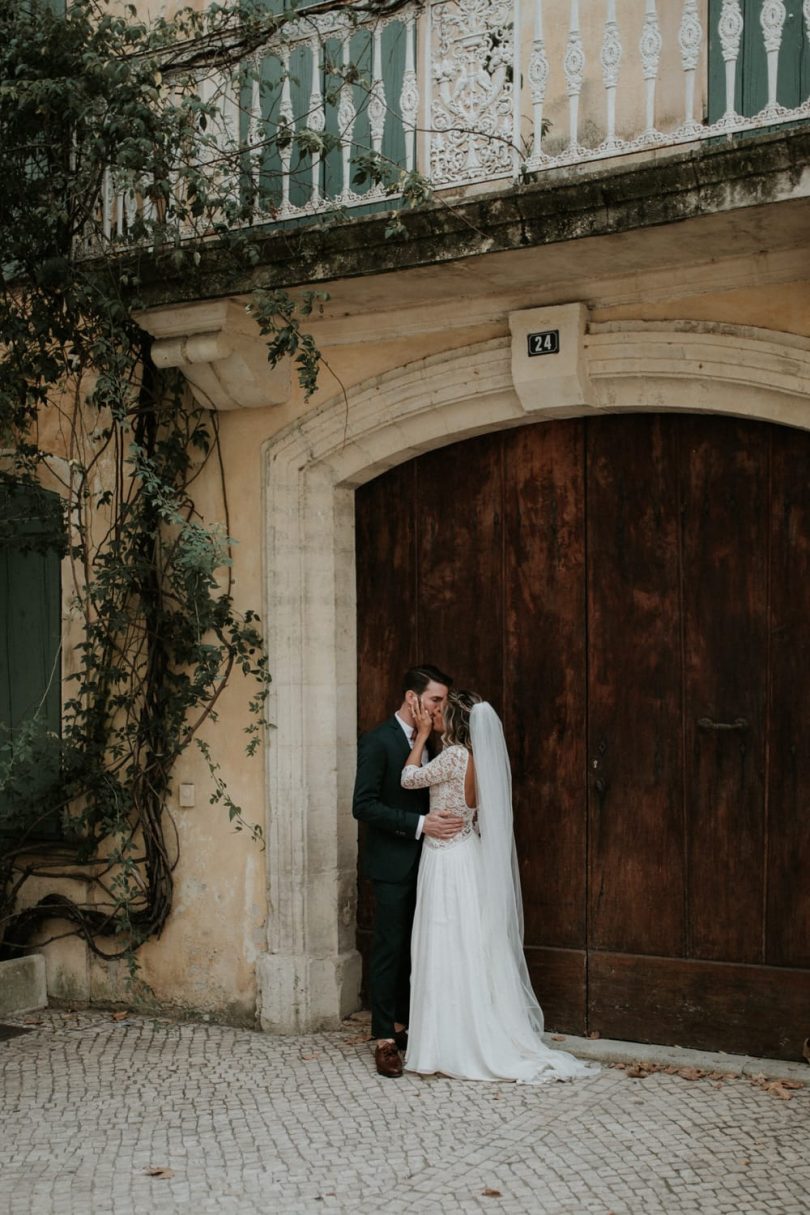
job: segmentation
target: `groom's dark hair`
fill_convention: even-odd
[[[445,685],[449,688],[453,683],[453,679],[431,664],[422,664],[408,669],[403,678],[402,689],[403,695],[408,691],[412,691],[418,694],[422,693],[431,681]]]

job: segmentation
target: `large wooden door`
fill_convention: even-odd
[[[810,562],[810,435],[763,424],[716,418],[639,415],[542,424],[456,444],[400,466],[357,492],[357,524],[360,729],[366,729],[397,706],[397,677],[413,661],[433,661],[494,702],[504,718],[514,771],[516,833],[523,885],[527,959],[550,1028],[564,1031],[797,1058],[810,1029],[810,835],[806,825],[810,794],[810,624],[806,607]],[[361,897],[360,938],[367,933],[367,902]]]

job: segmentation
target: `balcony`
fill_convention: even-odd
[[[454,199],[535,179],[558,168],[585,174],[589,166],[619,157],[648,158],[679,145],[731,139],[741,133],[776,128],[810,118],[810,0],[585,0],[432,0],[366,18],[347,8],[321,14],[304,12],[230,75],[199,79],[199,97],[217,113],[207,130],[204,153],[215,164],[229,164],[231,194],[241,201],[240,224],[260,225],[307,221],[332,213],[357,214],[389,209],[401,203],[403,184],[421,174],[434,190]],[[111,170],[106,176],[102,208],[103,236],[126,240],[136,218],[150,209],[147,191]]]

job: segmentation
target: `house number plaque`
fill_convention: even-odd
[[[528,334],[528,356],[532,357],[559,353],[560,346],[559,341],[559,329],[552,329]]]

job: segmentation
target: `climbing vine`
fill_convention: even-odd
[[[135,318],[143,304],[141,269],[181,271],[202,290],[212,248],[244,267],[257,261],[249,230],[256,201],[244,168],[244,150],[223,141],[216,94],[200,84],[239,63],[296,14],[242,1],[150,22],[100,0],[73,0],[63,14],[44,0],[0,0],[0,164],[4,216],[0,231],[0,544],[15,534],[15,515],[38,486],[58,492],[35,535],[20,537],[21,546],[59,552],[70,575],[65,597],[70,653],[65,653],[60,732],[49,728],[40,712],[0,734],[0,948],[13,957],[46,922],[58,921],[57,934],[77,933],[102,957],[134,957],[139,944],[162,930],[170,911],[177,844],[167,807],[175,762],[188,747],[198,746],[209,766],[214,795],[236,827],[260,838],[228,791],[202,726],[216,719],[218,702],[236,671],[247,677],[252,716],[246,739],[248,753],[258,746],[269,678],[257,614],[237,611],[230,588],[231,539],[215,414],[189,398],[181,380],[154,367],[149,338]],[[269,360],[291,356],[307,393],[315,387],[319,354],[301,326],[318,297],[312,293],[296,302],[267,283],[258,287],[251,309],[267,337]],[[212,524],[197,512],[193,485],[206,469],[222,486],[220,518]],[[368,152],[358,159],[358,173],[382,181],[393,169]],[[110,226],[101,203],[106,191],[121,196],[124,219]],[[295,137],[302,147],[328,151],[329,135],[300,128]],[[291,136],[270,124],[252,135],[260,150]],[[424,187],[415,177],[407,186],[419,202]]]

